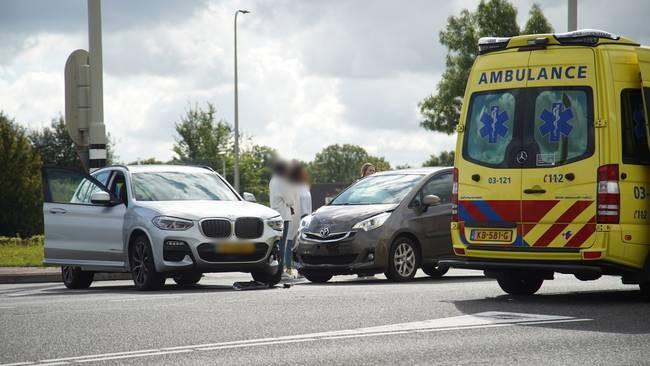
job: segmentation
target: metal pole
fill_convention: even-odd
[[[89,167],[91,172],[106,165],[107,154],[106,149],[107,142],[104,122],[103,109],[103,81],[102,76],[103,72],[102,59],[102,41],[101,18],[101,4],[100,0],[88,0],[89,55],[90,93],[90,108],[89,135]]]
[[[227,180],[226,175],[226,167],[225,154],[222,159],[222,166],[223,178]]]
[[[568,32],[577,30],[577,0],[568,0]]]
[[[234,136],[235,136],[234,147],[234,185],[237,192],[241,191],[240,190],[239,161],[239,131],[238,108],[238,78],[237,45],[237,17],[240,11],[238,9],[235,14],[234,23],[234,114],[235,118],[234,127],[235,131]]]

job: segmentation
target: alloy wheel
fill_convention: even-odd
[[[138,241],[135,245],[133,256],[133,269],[132,269],[135,274],[134,280],[139,286],[145,283],[148,272],[148,264],[150,260],[149,256],[146,249],[146,243],[142,241]]]
[[[395,250],[394,258],[393,262],[395,269],[399,275],[403,277],[407,277],[411,275],[416,269],[416,256],[412,246],[407,243],[400,243]]]

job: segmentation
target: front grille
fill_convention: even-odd
[[[354,236],[355,232],[349,232],[337,233],[329,234],[328,236],[324,237],[317,233],[315,233],[305,232],[304,235],[306,239],[317,241],[336,241],[344,239],[350,238]]]
[[[303,262],[307,264],[314,265],[323,265],[327,264],[332,265],[347,265],[353,263],[357,256],[356,254],[351,254],[349,255],[337,255],[327,256],[305,255],[301,256]]]
[[[203,233],[206,237],[217,238],[226,238],[231,236],[232,228],[231,221],[224,219],[209,219],[202,221],[201,226]]]
[[[247,239],[253,239],[261,237],[263,233],[264,229],[264,223],[260,218],[247,217],[236,219],[235,226],[235,233],[238,238]]]
[[[268,245],[265,243],[255,243],[255,250],[253,253],[245,254],[227,254],[217,253],[214,244],[208,243],[203,243],[197,247],[198,254],[202,260],[210,262],[250,262],[262,260],[265,256],[268,250]]]

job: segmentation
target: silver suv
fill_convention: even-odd
[[[272,285],[277,284],[281,277],[278,252],[278,243],[282,234],[282,219],[276,211],[256,203],[253,195],[244,192],[244,199],[219,175],[209,168],[172,165],[143,165],[139,166],[111,166],[96,171],[90,175],[62,168],[43,168],[44,190],[45,264],[62,266],[63,282],[69,289],[89,288],[95,272],[131,272],[136,288],[140,290],[161,289],[167,277],[172,277],[178,285],[195,285],[205,272],[250,272],[255,280]]]

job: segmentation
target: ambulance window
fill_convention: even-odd
[[[470,114],[466,125],[464,157],[469,160],[490,165],[500,165],[504,162],[506,149],[513,137],[513,130],[515,114],[515,96],[508,91],[473,94],[470,109]]]
[[[593,135],[593,122],[590,98],[586,90],[566,89],[542,90],[536,96],[534,114],[535,118],[534,131],[534,138],[539,148],[539,154],[535,160],[546,165],[560,165],[592,155]]]
[[[645,120],[641,93],[640,89],[627,89],[622,91],[621,96],[621,115],[622,137],[622,148],[623,162],[627,164],[650,165],[650,152],[648,146],[645,128]]]

